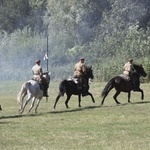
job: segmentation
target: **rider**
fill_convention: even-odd
[[[43,76],[44,74],[48,74],[48,72],[43,73],[42,68],[40,65],[40,61],[41,62],[38,58],[35,62],[36,63],[32,68],[33,75],[32,79],[38,82],[40,82],[38,83],[43,86],[40,86],[42,88],[43,92],[43,96],[48,97],[49,97],[47,93],[48,86],[48,82],[47,81]]]
[[[124,69],[123,73],[129,80],[130,78],[133,83],[134,89],[136,89],[136,85],[137,81],[133,78],[133,74],[137,73],[136,72],[136,71],[133,65],[133,59],[129,59],[127,63],[124,65],[123,69]]]
[[[82,89],[82,96],[86,96],[87,94],[87,86],[83,78],[83,75],[87,74],[86,73],[84,61],[85,61],[84,58],[80,58],[79,62],[75,64],[74,71],[74,76],[72,77],[77,78],[78,82],[78,89]]]

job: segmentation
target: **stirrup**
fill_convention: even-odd
[[[82,97],[87,96],[87,93],[82,93]]]
[[[82,86],[77,85],[78,90],[81,90],[82,88]]]
[[[49,95],[45,94],[43,94],[43,97],[49,97]]]

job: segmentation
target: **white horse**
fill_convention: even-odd
[[[24,82],[22,86],[20,91],[17,96],[17,101],[19,102],[20,106],[19,112],[22,113],[23,113],[24,110],[27,104],[28,104],[31,99],[32,101],[31,105],[28,111],[29,113],[34,106],[35,101],[37,98],[37,104],[35,108],[35,113],[37,113],[37,109],[41,100],[43,97],[43,89],[42,91],[38,82],[34,80],[30,80],[25,82]],[[50,73],[46,75],[43,75],[43,77],[45,77],[49,85],[50,81]],[[26,95],[28,95],[28,96],[27,100],[23,103],[23,101]]]

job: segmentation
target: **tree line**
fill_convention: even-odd
[[[80,56],[85,57],[87,65],[92,65],[96,79],[100,81],[106,81],[113,76],[122,73],[122,66],[129,58],[133,58],[135,62],[143,65],[148,75],[145,81],[150,81],[150,58],[149,53],[150,49],[149,47],[150,43],[149,36],[150,32],[149,27],[150,2],[147,0],[84,0],[83,1],[77,0],[13,0],[15,1],[7,0],[8,1],[0,0],[0,19],[1,23],[0,28],[0,53],[1,58],[0,62],[1,70],[0,80],[21,80],[28,79],[31,75],[31,68],[36,58],[41,58],[43,67],[46,68],[46,64],[43,58],[46,51],[46,40],[48,35],[49,65],[49,69],[52,73],[52,78],[58,80],[72,76],[74,65],[78,60]]]

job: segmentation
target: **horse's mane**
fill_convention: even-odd
[[[85,65],[85,69],[91,69],[92,67],[93,66],[89,66]]]
[[[133,66],[143,67],[142,66],[142,64],[135,64],[134,62]]]

